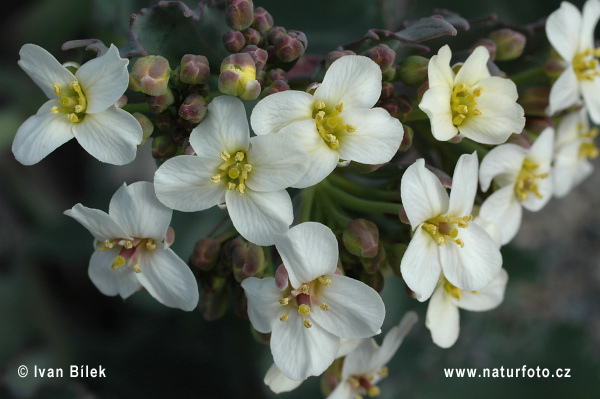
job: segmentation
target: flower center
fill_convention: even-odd
[[[452,123],[456,126],[460,126],[468,116],[478,116],[482,114],[480,110],[475,108],[476,105],[475,98],[479,97],[483,91],[483,87],[478,87],[472,90],[470,88],[465,82],[460,85],[454,86],[451,99]]]
[[[574,70],[576,75],[579,80],[594,80],[596,76],[600,76],[600,70],[597,69],[598,65],[598,57],[600,57],[600,48],[592,49],[590,48],[581,53],[575,55],[572,62]]]
[[[581,144],[579,150],[579,158],[588,158],[593,159],[599,156],[599,150],[596,146],[593,140],[598,134],[598,128],[592,128],[589,132],[585,133],[580,133],[579,137],[584,140]],[[579,131],[583,132],[583,126],[579,126]]]
[[[138,263],[140,252],[143,250],[154,251],[156,248],[156,241],[150,238],[134,238],[133,240],[123,239],[105,240],[104,242],[98,241],[96,243],[96,249],[102,252],[114,248],[115,246],[120,247],[119,255],[115,257],[111,267],[114,270],[125,265],[132,266],[136,273],[142,273]]]
[[[453,297],[459,300],[461,299],[461,294],[462,290],[459,288],[450,283],[449,281],[444,278],[445,282],[444,283],[444,288],[448,294],[449,294]]]
[[[54,92],[60,97],[57,100],[58,106],[51,107],[51,113],[56,114],[60,112],[66,113],[69,120],[74,123],[77,123],[81,121],[85,115],[85,112],[87,108],[87,100],[78,82],[74,81],[68,84],[68,89],[63,90],[62,86],[58,83],[53,83]]]
[[[355,399],[362,399],[365,394],[371,397],[375,397],[381,395],[381,390],[374,383],[388,376],[388,368],[384,366],[381,370],[377,372],[378,378],[375,382],[376,377],[374,374],[370,374],[350,376],[348,379],[354,393],[356,392]]]
[[[321,276],[314,280],[308,283],[304,283],[297,289],[293,289],[290,285],[284,292],[284,296],[278,302],[283,306],[288,306],[295,307],[298,313],[304,317],[303,326],[310,329],[312,326],[309,319],[312,304],[318,305],[321,310],[325,311],[329,311],[329,306],[324,303],[318,304],[318,293],[324,286],[327,287],[331,285],[331,280],[325,276]],[[280,317],[280,321],[284,322],[288,320],[289,316],[288,310]]]
[[[321,137],[327,144],[330,148],[335,149],[339,148],[339,137],[346,133],[351,133],[356,131],[356,127],[352,125],[343,123],[343,117],[338,116],[343,110],[343,103],[337,104],[333,110],[323,102],[316,102],[314,105],[313,118],[315,119],[318,132]]]
[[[538,179],[542,179],[546,178],[550,175],[547,173],[536,174],[535,170],[539,168],[539,165],[525,158],[521,171],[519,173],[515,187],[515,192],[519,201],[526,201],[532,192],[538,200],[544,197],[542,195],[538,190],[539,182],[538,184]]]
[[[457,228],[467,228],[469,222],[473,219],[472,215],[465,216],[457,218],[451,215],[447,215],[445,216],[440,216],[430,219],[423,223],[422,227],[436,242],[438,246],[442,246],[448,241],[454,242],[461,247],[464,247],[463,239],[457,238],[459,232]]]
[[[236,189],[239,194],[243,194],[246,187],[245,182],[252,169],[252,165],[247,162],[247,157],[245,151],[238,151],[233,158],[228,152],[222,152],[221,157],[224,162],[219,166],[217,174],[211,177],[211,181],[215,183],[223,181],[226,183],[229,190]]]

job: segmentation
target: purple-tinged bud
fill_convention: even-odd
[[[267,38],[268,43],[275,45],[276,42],[279,38],[287,33],[286,29],[280,26],[275,26],[270,30],[268,35]]]
[[[550,58],[545,64],[545,71],[547,76],[553,79],[557,79],[564,71],[569,65],[564,60],[555,58]]]
[[[370,274],[363,270],[360,274],[360,281],[361,281],[372,288],[379,293],[383,290],[385,281],[381,270],[377,270],[375,273]]]
[[[265,39],[264,38],[261,34],[260,32],[255,29],[251,28],[247,28],[243,33],[243,35],[245,39],[246,45],[259,45],[263,43]]]
[[[279,68],[274,68],[276,69],[272,69],[268,70],[266,77],[266,83],[269,84],[279,80],[287,82],[287,74],[283,69]]]
[[[428,80],[428,67],[429,59],[421,56],[414,55],[406,58],[399,66],[396,74],[400,81],[411,87],[418,87]]]
[[[210,70],[208,61],[206,57],[201,55],[187,54],[183,56],[181,61],[180,80],[184,83],[192,85],[203,84],[208,83],[210,76]]]
[[[381,245],[379,245],[376,257],[369,258],[361,257],[360,260],[364,271],[369,274],[372,274],[376,272],[385,265],[387,261],[385,248]]]
[[[504,28],[490,33],[489,38],[496,43],[496,55],[495,59],[498,61],[508,61],[520,57],[523,52],[526,42],[526,37],[520,33],[510,29]]]
[[[153,158],[161,160],[171,158],[176,154],[177,150],[177,146],[170,136],[163,135],[154,138],[152,142],[152,154]]]
[[[255,45],[248,45],[241,50],[241,53],[246,53],[250,55],[253,59],[256,71],[256,74],[260,74],[262,71],[266,63],[268,58],[268,54],[266,50],[259,48]]]
[[[185,126],[178,126],[173,132],[172,136],[173,140],[176,144],[178,147],[182,147],[184,143],[188,138],[189,140],[190,133],[192,129],[188,129],[187,130]]]
[[[264,251],[261,246],[251,243],[245,243],[236,247],[233,252],[232,257],[233,274],[236,281],[240,283],[245,279],[249,277],[256,276],[260,277],[265,268],[267,263]]]
[[[547,117],[546,110],[549,104],[550,89],[547,87],[532,87],[525,90],[519,97],[518,102],[523,108],[525,112],[525,115],[530,116]]]
[[[380,97],[380,100],[384,100],[388,99],[392,97],[394,93],[394,85],[389,82],[385,81],[383,82],[382,83],[382,89]]]
[[[196,242],[192,253],[189,260],[190,264],[203,271],[208,271],[214,268],[218,260],[221,249],[220,241],[212,238],[202,238]]]
[[[471,50],[473,50],[478,47],[481,46],[486,47],[490,55],[490,59],[493,60],[495,59],[497,50],[496,43],[492,40],[487,38],[483,38],[478,40],[471,46]]]
[[[291,62],[299,58],[303,55],[307,45],[307,39],[304,33],[299,31],[291,30],[278,38],[275,43],[275,53],[278,59],[283,62]]]
[[[117,101],[115,104],[116,107],[121,108],[127,104],[128,100],[127,96],[126,95],[122,95]]]
[[[252,0],[228,0],[226,5],[225,16],[226,24],[231,28],[235,30],[241,31],[251,26],[254,19],[254,8]]]
[[[258,99],[262,99],[269,95],[280,92],[288,90],[290,90],[290,88],[287,82],[281,80],[277,80],[267,87],[262,91]]]
[[[227,310],[229,300],[226,289],[219,292],[211,292],[201,291],[199,299],[199,309],[206,321],[214,321],[224,316]]]
[[[142,128],[143,135],[143,139],[140,145],[138,146],[142,146],[148,139],[152,134],[154,130],[154,126],[152,122],[146,115],[136,112],[132,114],[136,119]]]
[[[167,92],[171,69],[166,58],[157,55],[153,55],[139,58],[134,64],[130,76],[130,89],[141,92],[151,96],[158,96],[163,95]]]
[[[399,151],[404,152],[408,150],[411,147],[414,135],[414,133],[413,129],[405,124],[403,124],[404,133],[403,138],[403,139],[399,148]]]
[[[175,101],[174,96],[170,88],[167,87],[167,90],[165,94],[154,96],[147,95],[146,100],[150,107],[150,111],[155,114],[159,114],[163,112],[172,105],[173,105]]]
[[[261,89],[260,83],[256,79],[256,70],[254,62],[250,54],[244,53],[239,53],[226,57],[223,61],[220,69],[221,73],[219,77],[218,86],[220,91],[225,94],[239,97],[245,100],[252,100],[257,98],[260,93]]]
[[[386,164],[365,164],[353,161],[352,165],[359,173],[364,174],[372,173],[380,168]]]
[[[395,99],[388,98],[388,99],[383,100],[379,106],[380,107],[384,109],[393,117],[397,117],[399,116],[401,111],[400,107],[398,103]]]
[[[380,66],[382,73],[384,73],[391,68],[395,60],[396,55],[395,51],[388,46],[384,44],[378,44],[378,45],[365,52],[364,55],[372,60]]]
[[[152,119],[153,119],[154,125],[158,130],[165,132],[167,132],[171,130],[173,126],[173,120],[171,115],[169,112],[165,112],[160,114],[154,115]]]
[[[226,50],[231,53],[238,53],[246,44],[244,36],[241,32],[233,30],[225,33],[222,38],[223,44]]]
[[[427,79],[422,85],[417,88],[417,98],[419,102],[421,101],[424,94],[429,88],[429,82]]]
[[[356,219],[349,222],[346,226],[343,232],[343,242],[345,247],[351,254],[366,258],[373,258],[378,254],[379,234],[377,226],[372,222],[365,219]]]
[[[289,275],[287,271],[287,270],[283,264],[282,264],[280,265],[279,265],[275,273],[275,281],[277,286],[280,290],[284,290],[288,285],[288,281]]]
[[[247,302],[247,298],[244,290],[239,283],[232,282],[230,291],[234,313],[241,319],[248,320]]]
[[[274,21],[272,16],[262,7],[258,7],[254,9],[254,20],[251,26],[263,35],[270,30],[273,26]]]
[[[349,55],[356,55],[356,53],[350,50],[335,50],[331,52],[330,52],[326,55],[325,64],[325,68],[328,69],[331,65],[334,62],[338,59],[344,56]]]
[[[192,269],[197,278],[200,286],[204,291],[213,293],[222,291],[226,287],[227,279],[228,278],[219,276],[214,273],[210,272],[206,272]],[[193,266],[190,259],[189,266]]]
[[[396,276],[402,277],[400,269],[401,260],[405,253],[408,245],[399,243],[397,244],[393,244],[387,247],[386,254],[388,259],[388,263],[391,269]]]
[[[536,133],[540,133],[547,128],[550,127],[554,128],[554,124],[551,118],[547,117],[529,117],[529,115],[526,119],[525,129],[532,132]]]
[[[396,99],[400,109],[400,111],[397,117],[403,120],[405,119],[413,112],[414,108],[412,104],[406,97],[403,96]]]
[[[203,97],[196,93],[192,93],[186,97],[184,101],[181,105],[179,111],[179,116],[184,119],[195,124],[199,123],[203,120],[206,115],[207,109],[207,105],[206,101]]]

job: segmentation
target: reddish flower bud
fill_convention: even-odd
[[[163,112],[170,106],[174,104],[175,100],[172,91],[167,87],[166,93],[157,96],[153,96],[147,95],[146,100],[150,107],[150,111],[155,114],[159,114]]]
[[[206,116],[207,108],[206,100],[198,94],[192,93],[186,97],[184,101],[181,105],[179,111],[179,116],[184,119],[188,121],[196,124],[201,122],[204,118]]]
[[[378,228],[374,223],[364,219],[357,219],[349,222],[346,226],[343,233],[343,242],[346,249],[354,255],[366,258],[373,258],[378,254],[379,235]]]
[[[226,50],[231,53],[237,53],[244,47],[246,43],[244,35],[241,32],[232,30],[224,34],[222,38],[223,44]]]
[[[395,60],[396,55],[395,51],[388,46],[384,44],[379,44],[366,52],[363,55],[371,59],[380,66],[382,72],[384,72],[391,68]]]
[[[348,55],[356,55],[356,53],[350,50],[336,50],[327,54],[325,62],[325,68],[328,69],[331,65],[333,62],[342,57]]]
[[[473,50],[478,47],[481,46],[486,47],[488,51],[490,54],[490,60],[494,60],[496,56],[496,43],[492,40],[487,38],[483,38],[478,40],[471,46],[471,50]]]
[[[268,35],[267,38],[268,43],[274,45],[279,38],[287,33],[286,29],[280,26],[275,26],[270,30]]]
[[[526,115],[530,116],[547,117],[546,110],[549,104],[550,89],[547,87],[532,87],[525,90],[519,98],[518,102],[523,108]]]
[[[158,96],[163,95],[167,92],[171,69],[166,58],[154,55],[139,58],[134,64],[130,76],[130,89],[141,92],[152,96]]]
[[[154,129],[154,126],[152,122],[146,115],[136,112],[132,114],[136,119],[142,128],[143,135],[143,139],[141,143],[139,146],[143,145],[152,134]]]
[[[260,99],[264,98],[269,95],[272,94],[288,90],[290,90],[290,88],[287,82],[280,80],[276,80],[262,91],[259,97]]]
[[[270,30],[273,26],[274,21],[272,16],[265,9],[261,7],[257,7],[254,11],[254,20],[251,26],[263,35]]]
[[[251,28],[247,28],[243,33],[243,37],[244,35],[246,45],[259,45],[263,43],[264,39],[260,32],[255,29]]]
[[[303,55],[307,45],[307,39],[304,33],[299,31],[293,31],[291,30],[277,39],[275,43],[275,53],[278,59],[283,62],[290,62],[299,58]]]
[[[256,79],[256,70],[254,62],[250,54],[244,53],[239,53],[226,57],[223,61],[220,68],[221,72],[218,83],[219,90],[225,94],[239,97],[245,100],[252,100],[257,98],[260,93],[261,89],[260,83]]]
[[[170,158],[176,154],[177,150],[177,146],[174,142],[170,136],[163,135],[154,138],[152,142],[152,155],[155,159],[159,159],[161,160]]]
[[[204,238],[197,241],[189,260],[191,265],[198,268],[203,271],[209,271],[214,267],[219,258],[221,248],[220,243],[218,240],[211,238]]]
[[[244,47],[241,51],[241,53],[245,53],[250,55],[253,59],[256,71],[256,74],[259,74],[263,69],[266,63],[268,58],[268,54],[266,50],[259,48],[255,45],[251,45]]]
[[[241,31],[251,26],[254,19],[254,9],[252,0],[228,0],[226,5],[225,16],[226,24],[231,28],[235,30]]]
[[[181,69],[179,74],[180,80],[184,83],[192,85],[204,84],[208,83],[210,76],[210,70],[208,61],[206,56],[187,54],[182,57],[181,64]]]

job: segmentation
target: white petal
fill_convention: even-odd
[[[494,148],[482,159],[479,171],[479,178],[482,191],[487,191],[491,185],[492,179],[496,178],[497,183],[501,186],[512,184],[513,186],[516,181],[524,160],[527,154],[527,150],[514,144],[505,144]]]
[[[118,49],[111,43],[110,49],[102,56],[91,60],[84,64],[77,70],[75,75],[82,87],[87,101],[87,106],[86,113],[97,113],[105,110],[115,103],[125,92],[129,83],[129,77],[127,69],[128,60],[120,58]]]
[[[566,68],[553,85],[550,92],[548,113],[550,116],[557,112],[576,104],[580,101],[579,82],[571,64],[567,69]]]
[[[293,212],[292,203],[289,194],[284,190],[268,192],[259,192],[246,188],[246,191],[241,195],[235,190],[227,190],[225,194],[225,199],[231,220],[235,228],[244,238],[258,245],[266,246],[274,244],[274,235],[287,231],[293,220]]]
[[[95,239],[103,241],[106,240],[113,240],[117,238],[132,238],[113,218],[103,211],[96,209],[88,208],[78,203],[70,209],[65,211],[64,214],[75,219],[81,224],[93,235]]]
[[[373,363],[372,359],[380,348],[377,344],[374,339],[370,338],[371,339],[363,339],[359,346],[353,351],[346,356],[342,369],[342,379],[346,379],[351,376],[357,376],[366,374],[375,373],[380,370],[382,366],[377,369],[372,368]]]
[[[324,77],[322,83],[317,89],[314,94],[315,100],[325,102],[329,107],[334,107],[341,103],[348,109],[372,108],[378,100],[381,94],[382,80],[382,75],[380,67],[373,61],[366,57],[362,56],[348,55],[340,58],[331,64]]]
[[[329,333],[314,322],[310,328],[306,328],[303,324],[304,320],[300,313],[291,311],[289,315],[289,319],[285,322],[276,322],[273,327],[270,344],[274,361],[278,368],[289,378],[293,380],[303,380],[310,376],[320,375],[333,361],[339,346],[339,338]]]
[[[278,300],[282,298],[282,293],[275,284],[275,280],[271,277],[267,278],[259,279],[255,277],[250,277],[243,280],[241,284],[245,292],[248,303],[248,316],[254,328],[261,333],[267,333],[271,332],[275,323],[280,322],[279,318],[283,316],[287,308],[281,305]]]
[[[237,151],[247,151],[249,143],[249,129],[244,106],[240,100],[234,97],[228,96],[219,96],[212,100],[208,106],[206,118],[193,130],[190,136],[190,143],[197,155],[211,158],[218,157],[223,150],[233,157]]]
[[[496,307],[502,303],[508,279],[508,275],[505,269],[501,269],[501,270],[497,277],[489,285],[482,289],[475,292],[465,291],[461,291],[461,299],[456,303],[460,308],[471,311],[487,311]]]
[[[71,129],[73,124],[62,113],[54,114],[50,113],[50,108],[56,105],[56,100],[49,100],[38,110],[37,114],[30,117],[20,126],[17,132],[12,145],[12,150],[15,157],[18,161],[24,165],[31,165],[36,164],[61,145],[73,138],[73,134]]]
[[[226,183],[224,181],[216,183],[211,181],[211,177],[218,173],[218,167],[223,162],[219,159],[196,156],[182,155],[170,159],[163,163],[155,173],[154,182],[157,197],[164,204],[170,208],[181,211],[190,212],[207,209],[217,204],[225,202]]]
[[[340,146],[338,150],[340,158],[345,160],[349,160],[372,165],[389,162],[396,153],[402,141],[404,132],[402,125],[398,119],[391,117],[387,111],[381,108],[375,108],[363,110],[350,110],[341,114],[344,118],[344,122],[353,125],[358,129],[354,132],[339,136]]]
[[[540,195],[540,199],[535,195],[530,195],[526,200],[521,202],[522,207],[530,211],[535,212],[540,210],[549,202],[552,197],[554,189],[553,186],[553,179],[551,175],[549,177],[542,179],[537,179],[538,185],[537,189]]]
[[[415,294],[417,299],[422,302],[428,299],[431,295],[439,279],[440,274],[442,270],[439,255],[438,245],[426,231],[419,227],[416,230],[401,261],[401,269],[402,277],[407,285]]]
[[[250,120],[253,131],[258,135],[276,133],[284,127],[296,121],[305,120],[309,119],[314,121],[312,116],[315,100],[313,96],[305,92],[293,90],[288,90],[270,95],[259,101],[253,109]]]
[[[385,307],[381,298],[375,290],[362,282],[345,276],[337,275],[330,275],[331,285],[323,287],[318,294],[318,300],[328,306],[329,310],[325,311],[318,307],[320,303],[312,307],[309,317],[329,332],[339,337],[348,338],[366,338],[375,335],[382,325],[385,315]]]
[[[484,219],[480,215],[474,218],[473,223],[475,223],[487,232],[494,241],[499,249],[502,245],[502,232],[496,223],[492,221]]]
[[[275,393],[289,392],[295,389],[302,384],[303,381],[298,381],[292,380],[288,378],[279,370],[274,363],[269,369],[266,374],[264,378],[264,383]]]
[[[172,210],[163,205],[156,197],[153,184],[149,182],[135,182],[128,186],[124,184],[117,190],[111,199],[109,206],[109,214],[122,228],[128,232],[130,236],[141,238],[152,238],[157,241],[162,242],[164,239],[172,217]]]
[[[111,105],[111,107],[99,113],[91,114],[86,114],[84,118],[81,122],[73,124],[73,134],[81,146],[89,153],[100,161],[116,165],[123,165],[129,163],[135,159],[137,150],[137,146],[141,143],[143,134],[139,123],[131,114],[121,109]]]
[[[320,276],[333,274],[337,268],[338,258],[338,247],[337,240],[333,232],[326,226],[322,224],[314,222],[305,222],[292,228],[284,234],[276,236],[275,241],[275,245],[282,259],[284,266],[288,272],[288,276],[291,284],[294,288],[298,288],[302,283],[307,283],[312,281]]]
[[[587,113],[584,107],[580,111],[570,112],[561,119],[556,129],[556,136],[555,147],[558,148],[579,138],[579,127],[580,123],[583,131],[587,131],[589,128],[587,119]]]
[[[385,336],[381,346],[377,350],[369,362],[369,369],[378,371],[386,365],[393,357],[402,343],[405,336],[407,335],[419,319],[415,311],[408,311],[403,317],[399,324],[390,329]]]
[[[450,102],[452,93],[452,88],[443,86],[435,86],[429,88],[424,94],[418,107],[427,114],[430,120],[432,134],[438,141],[446,141],[452,139],[458,132],[458,128],[452,123],[452,115]]]
[[[593,165],[585,159],[581,159],[579,156],[580,147],[583,141],[581,140],[576,140],[562,146],[557,152],[555,156],[554,166],[552,170],[554,196],[561,198],[565,196],[576,186],[588,177],[593,171]]]
[[[504,245],[511,241],[517,233],[521,224],[522,214],[522,207],[515,194],[514,189],[514,185],[508,185],[496,191],[485,200],[481,206],[479,216],[486,220],[490,221],[496,224],[500,230],[502,235],[501,244]]]
[[[451,242],[440,247],[440,259],[443,271],[447,280],[457,287],[462,289],[471,291],[481,289],[488,285],[498,274],[502,265],[502,257],[498,248],[494,240],[477,224],[472,223],[466,228],[459,228],[458,238],[462,239],[464,243],[463,247]]]
[[[119,253],[119,249],[115,248],[105,251],[94,251],[89,263],[88,274],[91,280],[101,293],[108,296],[113,296],[120,295],[124,300],[138,290],[141,286],[134,273],[133,268],[126,266],[120,267],[113,271],[111,266],[114,260]]]
[[[197,308],[199,296],[198,288],[195,277],[186,263],[181,259],[170,249],[164,249],[158,245],[155,250],[151,251],[142,250],[139,261],[139,266],[142,273],[135,273],[139,281],[153,297],[166,306],[177,308],[187,311],[191,311]]]
[[[563,1],[559,9],[550,14],[546,22],[546,34],[550,43],[559,54],[563,58],[567,61],[571,61],[577,50],[580,37],[580,31],[582,24],[582,19],[580,11],[571,3]]]
[[[245,184],[250,188],[257,191],[274,191],[284,189],[291,186],[304,176],[309,166],[308,157],[304,148],[300,142],[294,138],[283,135],[276,135],[271,135],[257,136],[250,139],[250,147],[248,153],[248,162],[252,165],[252,169]]]
[[[452,55],[451,51],[448,45],[445,45],[440,48],[437,54],[431,57],[428,66],[428,75],[429,87],[432,88],[436,86],[443,86],[452,89],[454,85],[454,79],[455,75],[450,66],[450,63]],[[448,97],[448,105],[450,104]]]
[[[41,47],[33,44],[26,44],[21,47],[20,53],[20,59],[17,63],[43,91],[46,96],[50,99],[58,98],[54,91],[53,84],[58,82],[62,87],[67,87],[69,83],[76,80],[75,76],[58,62],[50,53]]]
[[[402,177],[401,184],[401,197],[404,208],[413,230],[425,221],[442,214],[447,211],[449,202],[448,195],[437,177],[431,172],[425,168],[425,160],[419,159],[407,168]]]
[[[482,46],[479,46],[473,50],[456,75],[454,84],[457,85],[464,83],[471,87],[476,85],[486,78],[490,77],[490,74],[487,65],[490,55],[486,47]]]
[[[548,127],[540,134],[533,144],[527,157],[530,160],[539,165],[535,173],[544,173],[548,171],[550,167],[550,163],[553,157],[554,151],[554,128]]]
[[[341,338],[340,341],[340,346],[336,355],[336,358],[338,358],[346,356],[354,350],[360,345],[363,340],[364,339],[349,339]]]
[[[584,3],[582,14],[582,22],[580,27],[580,31],[578,52],[582,52],[586,50],[594,47],[594,31],[599,18],[600,18],[600,1],[596,0],[589,0]]]
[[[588,80],[584,80],[580,81],[582,95],[584,100],[591,119],[592,119],[595,124],[600,124],[600,80],[597,76],[593,81]]]
[[[341,380],[338,384],[334,390],[330,394],[326,399],[351,399],[355,398],[355,395],[350,384],[347,380]]]
[[[457,306],[451,301],[443,286],[440,284],[433,294],[429,302],[426,315],[426,326],[431,332],[433,342],[437,345],[443,348],[448,348],[454,345],[459,335],[459,312]]]
[[[471,214],[478,183],[478,163],[477,152],[470,154],[465,154],[461,155],[455,168],[453,176],[448,210],[448,214],[451,214],[457,217],[467,216]]]

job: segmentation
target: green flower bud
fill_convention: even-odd
[[[360,274],[360,278],[359,279],[367,285],[374,289],[375,291],[379,293],[383,290],[384,286],[385,280],[381,271],[382,270],[378,270],[374,273],[370,274],[363,270]]]
[[[201,55],[186,54],[182,57],[181,64],[181,69],[179,74],[180,80],[184,83],[192,85],[203,84],[208,83],[210,76],[210,70],[208,61],[206,57]]]
[[[221,73],[219,77],[218,86],[220,91],[225,94],[239,97],[245,100],[252,100],[257,98],[261,90],[260,84],[256,79],[256,70],[254,62],[250,54],[244,53],[240,53],[226,57],[223,61],[220,69]]]
[[[360,257],[369,258],[373,258],[378,254],[379,234],[377,226],[372,222],[365,219],[356,219],[349,222],[343,232],[343,242],[346,249],[352,254]]]
[[[498,61],[508,61],[520,57],[523,52],[526,42],[526,37],[522,34],[513,30],[505,28],[490,33],[489,38],[496,43],[496,55],[495,59]]]
[[[130,89],[141,92],[151,96],[160,96],[166,94],[171,70],[167,59],[161,56],[155,55],[138,58],[134,64],[130,76]]]
[[[140,145],[138,146],[142,146],[148,139],[152,134],[154,129],[154,126],[152,122],[146,115],[136,112],[132,114],[136,119],[142,128],[143,135],[143,139]]]
[[[240,283],[246,278],[254,276],[260,276],[264,270],[267,264],[264,250],[259,246],[255,244],[246,242],[246,243],[237,246],[233,251],[232,258],[233,274],[236,281]]]
[[[397,70],[396,77],[405,84],[412,87],[420,87],[428,78],[428,67],[429,59],[417,55],[407,57],[399,66]]]
[[[405,152],[406,151],[411,147],[413,139],[414,133],[413,129],[409,126],[405,124],[403,125],[404,131],[403,139],[400,146],[399,151]]]
[[[200,291],[199,308],[205,320],[210,321],[216,320],[224,316],[227,310],[229,300],[226,289],[218,292],[210,292]]]
[[[554,58],[550,58],[545,64],[545,69],[546,75],[552,79],[557,79],[564,71],[568,67],[568,63],[567,63],[561,59]]]
[[[244,36],[241,32],[232,30],[224,34],[222,38],[223,44],[226,50],[231,53],[238,53],[246,44]]]
[[[167,87],[167,92],[161,95],[153,96],[147,95],[146,100],[150,107],[150,111],[155,114],[159,114],[165,111],[169,107],[174,104],[175,101],[174,96],[170,88]]]
[[[387,263],[385,248],[379,244],[377,254],[375,257],[369,258],[361,257],[360,260],[363,267],[363,270],[369,274],[372,274],[376,272]]]
[[[202,238],[196,242],[192,253],[189,260],[191,265],[203,271],[208,271],[213,269],[219,258],[221,247],[220,243],[218,240],[211,238]]]
[[[195,124],[200,123],[206,115],[207,109],[206,99],[198,94],[192,93],[186,97],[184,101],[181,105],[179,111],[179,116],[184,119]]]
[[[270,30],[268,35],[267,38],[268,43],[274,45],[279,38],[287,33],[286,29],[280,26],[275,26]]]
[[[176,154],[177,150],[177,146],[174,142],[170,136],[163,135],[154,138],[152,142],[152,156],[156,159],[164,160],[170,158]]]
[[[252,0],[228,0],[226,5],[225,16],[226,24],[232,29],[240,31],[244,30],[251,26],[254,20],[254,8]]]

